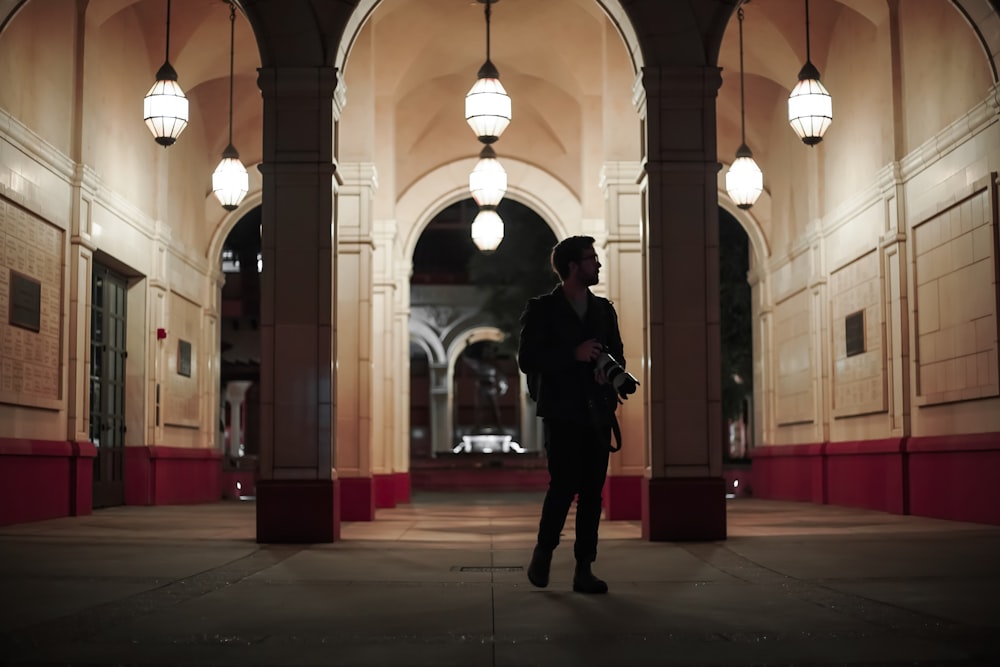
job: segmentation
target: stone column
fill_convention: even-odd
[[[393,321],[394,367],[397,381],[393,397],[395,412],[393,441],[394,463],[395,496],[396,503],[409,503],[411,498],[410,455],[410,407],[411,403],[409,335],[409,278],[411,271],[411,264],[396,256],[395,267],[395,301]]]
[[[452,427],[450,419],[449,391],[448,382],[448,362],[431,359],[429,364],[430,386],[430,404],[432,457],[436,457],[438,454],[451,452],[453,446],[452,437]]]
[[[889,366],[887,394],[890,420],[890,432],[895,437],[906,437],[911,435],[910,404],[911,389],[910,385],[909,320],[907,259],[908,255],[906,228],[904,186],[900,176],[898,163],[894,163],[890,172],[881,184],[886,207],[886,226],[880,237],[880,247],[884,264],[884,302],[886,306],[885,324],[886,330],[886,358]]]
[[[711,67],[644,68],[638,104],[646,132],[645,172],[642,183],[645,194],[643,218],[646,364],[641,395],[646,409],[647,471],[642,490],[642,537],[653,541],[682,540],[714,540],[726,537],[725,487],[722,473],[720,350],[718,300],[718,218],[715,102],[721,80],[719,68]]]
[[[642,193],[637,181],[642,165],[632,162],[607,162],[602,166],[600,182],[603,191],[607,236],[601,259],[611,299],[618,315],[628,370],[638,378],[641,374],[643,354],[643,328],[642,251],[640,231]],[[643,400],[638,394],[634,394],[619,408],[618,417],[622,433],[623,449],[610,458],[609,478],[605,491],[605,508],[608,519],[637,520],[641,518],[641,492],[646,460],[644,443]]]
[[[230,440],[227,455],[234,458],[240,458],[240,442],[243,438],[243,415],[246,409],[244,401],[248,390],[253,384],[248,381],[235,381],[227,383],[225,390],[226,401],[230,406]]]
[[[335,412],[335,320],[336,230],[333,218],[333,98],[337,75],[331,67],[261,67],[258,80],[263,96],[262,232],[261,357],[261,391],[260,404],[261,452],[256,506],[258,542],[330,542],[339,538],[340,511],[333,455]]]
[[[393,340],[395,301],[395,277],[392,273],[392,259],[394,226],[390,221],[378,220],[372,232],[373,250],[373,265],[371,291],[371,325],[373,369],[372,394],[375,398],[372,402],[372,467],[376,508],[395,507],[393,436],[395,417],[395,400],[398,369],[394,367],[395,359]]]
[[[93,267],[93,253],[96,247],[93,237],[91,208],[96,188],[96,175],[92,169],[78,164],[74,177],[73,190],[73,211],[70,230],[69,279],[69,322],[67,331],[69,339],[67,397],[68,415],[67,439],[76,442],[90,441],[89,428],[90,412],[90,315]]]
[[[342,163],[338,166],[342,182],[337,195],[338,256],[337,317],[338,400],[337,427],[337,465],[342,505],[342,519],[353,521],[370,521],[374,519],[375,503],[372,450],[374,396],[378,395],[373,388],[372,293],[373,268],[372,203],[377,183],[374,165],[370,163]]]

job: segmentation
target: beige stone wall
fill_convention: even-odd
[[[32,0],[17,13],[0,37],[0,198],[6,210],[21,212],[17,235],[35,242],[57,236],[59,277],[44,276],[43,293],[47,305],[44,335],[59,340],[55,351],[44,355],[45,397],[23,382],[0,396],[0,436],[58,440],[84,438],[88,401],[90,271],[93,261],[104,261],[129,278],[126,389],[127,445],[209,446],[213,445],[218,361],[215,273],[218,259],[207,253],[225,212],[217,205],[209,208],[210,177],[224,142],[216,149],[220,132],[198,124],[199,107],[228,97],[228,79],[187,91],[192,104],[192,125],[168,151],[155,144],[141,119],[142,99],[163,59],[162,44],[146,43],[134,7],[113,7],[111,3],[93,3],[79,32],[73,4],[52,0]],[[188,340],[192,345],[191,377],[177,374],[178,339]],[[4,358],[34,356],[8,332],[3,349]],[[2,273],[35,258],[18,250],[26,259],[3,260]],[[161,326],[171,334],[157,345],[154,333]],[[221,17],[220,31],[228,29],[228,17]]]
[[[1000,170],[1000,127],[989,61],[959,12],[943,0],[906,0],[895,13],[881,3],[815,2],[813,58],[834,98],[834,124],[822,145],[804,148],[788,128],[785,101],[805,45],[779,38],[788,19],[784,0],[757,0],[748,7],[747,43],[770,44],[747,61],[748,140],[765,172],[766,194],[750,213],[736,212],[753,239],[758,445],[1000,430],[997,369],[996,252],[986,241],[998,226],[991,174]],[[240,212],[225,215],[209,192],[210,175],[226,142],[228,16],[222,11],[203,15],[174,10],[174,64],[191,102],[191,124],[176,145],[166,150],[155,144],[140,119],[141,99],[163,59],[162,34],[146,30],[148,4],[91,0],[80,32],[67,0],[30,0],[0,35],[0,201],[29,217],[29,236],[59,235],[61,278],[43,281],[46,297],[59,293],[58,394],[33,399],[23,387],[0,395],[0,437],[78,438],[85,406],[89,261],[110,258],[129,274],[129,444],[207,445],[214,438],[213,399],[217,374],[217,253]],[[479,146],[462,119],[462,97],[476,75],[450,53],[483,54],[481,5],[453,9],[462,16],[446,22],[417,3],[387,1],[360,30],[345,72],[347,102],[338,130],[338,160],[373,166],[374,193],[351,203],[345,189],[338,221],[359,250],[340,259],[341,313],[370,311],[371,282],[381,282],[378,317],[342,318],[337,339],[343,356],[337,386],[372,388],[367,362],[376,363],[382,387],[402,397],[385,365],[402,348],[385,339],[396,327],[400,264],[410,257],[421,229],[437,211],[465,196],[465,182]],[[510,176],[510,196],[536,209],[559,235],[594,231],[608,252],[606,291],[620,303],[632,369],[643,363],[641,304],[625,285],[636,285],[639,203],[610,201],[601,181],[608,164],[638,164],[641,134],[632,97],[635,74],[617,29],[595,2],[510,0],[495,7],[494,59],[514,100],[514,123],[496,147]],[[237,20],[237,68],[234,140],[248,166],[261,161],[261,97],[255,83],[259,57],[245,20]],[[357,446],[337,453],[344,470],[360,474],[392,467],[390,437],[371,461],[372,411],[338,389],[338,424]],[[719,97],[719,157],[728,162],[738,144],[739,116],[732,24],[723,45],[725,82]],[[844,351],[844,317],[864,311],[866,351],[849,359]],[[176,374],[178,338],[192,342],[192,376]],[[639,433],[644,419],[633,401],[625,408],[627,429]],[[570,45],[556,59],[539,57],[541,46],[553,41]],[[619,464],[631,475],[647,465],[638,455]],[[4,344],[4,363],[21,355],[12,339]],[[156,385],[161,386],[161,421],[155,420]],[[382,359],[371,359],[375,324]],[[259,176],[251,166],[252,186],[259,201]],[[158,326],[170,332],[164,343],[155,341]],[[392,423],[399,406],[378,418]]]

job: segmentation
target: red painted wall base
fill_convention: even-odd
[[[901,438],[873,441],[828,443],[825,448],[825,497],[828,504],[865,508],[899,514],[905,514],[906,510],[904,451],[905,440]]]
[[[97,450],[90,442],[52,441],[0,438],[0,526],[67,516],[87,515],[92,512],[93,461]]]
[[[818,503],[823,503],[825,499],[823,452],[826,446],[822,443],[775,447],[762,447],[752,450],[752,471],[754,483],[754,497]]]
[[[373,521],[375,517],[375,495],[372,477],[344,477],[339,479],[341,506],[341,520],[346,521]]]
[[[376,508],[392,508],[396,506],[396,495],[395,482],[392,474],[374,474],[373,479]]]
[[[604,502],[605,518],[609,520],[638,520],[642,518],[642,476],[627,476],[609,475],[606,480],[603,494]]]
[[[258,480],[257,485],[256,516],[257,522],[257,543],[326,543],[340,540],[340,517],[339,480]]]
[[[410,475],[407,471],[393,474],[396,504],[408,504],[411,500],[411,486]]]
[[[996,499],[997,476],[1000,471],[1000,432],[954,436],[911,438],[907,444],[909,480],[909,512],[915,515],[1000,525],[1000,503]]]
[[[127,505],[157,505],[214,502],[222,499],[221,478],[221,454],[214,450],[156,446],[125,448],[125,500]]]
[[[642,480],[642,538],[651,541],[707,541],[722,540],[726,538],[726,489],[724,480],[720,478],[658,478]]]
[[[986,433],[788,446],[760,447],[753,452],[754,497],[769,499],[794,500],[858,507],[888,512],[1000,525],[1000,504],[995,501],[996,471],[1000,470],[1000,433]]]

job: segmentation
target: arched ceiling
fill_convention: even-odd
[[[334,62],[361,30],[372,30],[380,49],[373,65],[378,70],[376,95],[398,104],[398,114],[415,113],[407,105],[419,100],[425,124],[452,115],[485,57],[483,4],[467,0],[240,0],[236,29],[236,96],[234,118],[239,132],[253,135],[236,142],[245,146],[260,146],[260,94],[256,84],[258,66],[273,64],[274,50],[267,40],[284,37],[273,26],[313,26],[293,36],[299,50],[282,61]],[[685,30],[722,34],[718,60],[727,88],[739,67],[734,8],[739,0],[706,0],[684,14],[689,24],[647,26],[642,13],[661,4],[631,0],[503,0],[493,5],[491,56],[514,99],[514,117],[544,119],[551,149],[571,151],[560,131],[567,107],[575,105],[579,116],[587,98],[602,96],[600,44],[613,45],[632,68],[643,63],[635,47],[641,38],[650,51],[658,39],[681,38]],[[208,137],[224,136],[228,122],[228,3],[224,0],[172,0],[170,58],[179,75],[180,83],[198,107]],[[805,59],[804,3],[787,0],[755,0],[745,4],[745,60],[748,106],[763,105],[770,112],[792,86]],[[882,31],[890,16],[888,0],[813,0],[810,4],[811,58],[822,74],[829,70],[828,53],[838,25],[848,17]],[[141,32],[151,67],[150,82],[165,53],[165,0],[90,0],[86,5],[88,30],[98,30],[125,12]],[[953,0],[949,3],[966,18],[996,77],[996,61],[1000,53],[997,0]],[[28,0],[0,0],[0,29],[7,30]],[[719,109],[720,126],[738,121],[731,109]],[[428,134],[418,131],[402,139],[412,145]],[[344,72],[350,77],[351,62],[348,58]],[[343,35],[335,26],[347,26]]]

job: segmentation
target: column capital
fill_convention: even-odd
[[[715,97],[722,84],[721,68],[714,66],[691,66],[655,67],[647,66],[642,68],[640,81],[647,99],[665,96],[677,106],[682,106],[685,98]]]
[[[644,90],[646,140],[645,153],[646,162],[674,162],[717,163],[716,130],[716,97],[721,84],[721,70],[717,67],[647,67],[643,69],[641,82]]]
[[[295,98],[321,97],[333,100],[339,83],[338,71],[334,67],[323,66],[321,67],[262,67],[258,69],[258,84],[264,98],[280,96],[282,99]]]

